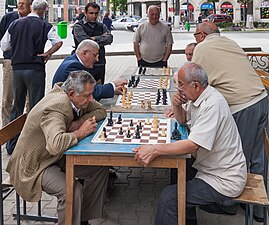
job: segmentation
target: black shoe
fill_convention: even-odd
[[[216,203],[208,205],[201,205],[200,208],[201,209],[209,213],[218,214],[235,215],[236,215],[237,211],[238,210],[234,208],[236,207],[226,207]]]
[[[81,225],[89,225],[88,221],[83,221],[82,220]]]

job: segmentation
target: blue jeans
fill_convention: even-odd
[[[13,70],[13,88],[14,102],[13,107],[11,112],[10,121],[12,121],[18,117],[23,114],[26,98],[27,92],[28,90],[29,96],[30,111],[44,96],[45,92],[45,71],[37,70]],[[15,145],[17,141],[17,137],[16,137],[7,142],[6,148],[8,152],[8,155],[12,153],[15,147]]]

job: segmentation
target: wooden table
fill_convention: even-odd
[[[100,166],[121,166],[142,167],[133,159],[134,155],[132,149],[138,145],[120,144],[102,144],[90,143],[94,135],[93,134],[80,141],[77,145],[73,147],[65,153],[66,157],[66,204],[65,225],[72,225],[73,211],[74,182],[75,180],[74,167],[77,165]],[[167,156],[159,157],[152,161],[149,167],[162,168],[177,168],[178,172],[178,225],[185,225],[186,190],[186,159],[189,155],[184,156]],[[183,139],[187,139],[187,130],[181,126],[179,128]],[[140,118],[151,115],[138,114],[132,114],[133,117]],[[100,127],[102,122],[98,122],[98,127]]]

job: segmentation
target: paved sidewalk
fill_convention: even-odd
[[[110,187],[107,196],[105,211],[106,217],[97,219],[91,221],[91,225],[152,225],[154,221],[154,215],[156,204],[162,190],[169,182],[169,169],[163,169],[141,168],[125,167],[116,167],[118,178]],[[207,213],[197,209],[198,221],[199,225],[244,225],[244,214],[243,210],[239,209],[238,214],[234,216],[215,215]],[[117,78],[124,73],[127,66],[136,66],[135,56],[111,56],[107,58],[107,82]],[[14,225],[17,223],[13,220],[12,213],[15,213],[15,196],[13,193],[4,203],[4,219],[6,225]],[[42,213],[51,216],[57,216],[56,207],[57,203],[56,198],[49,196],[44,193],[42,200]],[[46,92],[51,89],[51,81],[55,71],[62,60],[50,60],[47,65]],[[170,67],[177,67],[183,64],[185,60],[185,55],[172,55],[169,60]],[[28,203],[27,210],[30,213],[37,213],[37,203]],[[54,223],[30,221],[22,221],[23,225],[41,224],[46,225],[53,225]],[[3,148],[3,167],[5,169],[9,157]],[[0,65],[0,90],[2,90],[2,64]],[[7,175],[3,168],[4,177],[4,179]],[[2,99],[2,91],[0,93],[0,99]],[[254,225],[262,224],[255,222]]]

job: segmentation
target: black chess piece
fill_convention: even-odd
[[[180,132],[179,132],[178,128],[178,124],[179,123],[175,122],[175,128],[172,132],[172,134],[171,139],[174,140],[180,140],[181,138]]]
[[[135,132],[135,137],[136,139],[140,139],[141,138],[139,130],[139,129],[138,125],[137,128]]]
[[[113,124],[113,120],[110,118],[108,118],[107,126],[112,126]]]
[[[121,124],[122,122],[121,114],[119,114],[117,122],[117,124]]]
[[[104,137],[107,138],[106,129],[107,128],[103,127]]]
[[[140,120],[139,125],[139,129],[142,130],[142,124]]]
[[[131,128],[133,125],[133,120],[131,119],[130,124]]]
[[[130,138],[131,136],[129,128],[126,135],[127,138]]]
[[[129,79],[128,87],[131,87],[132,85],[132,80]]]
[[[113,113],[114,112],[110,111],[110,118],[112,121],[113,117]]]
[[[141,74],[143,69],[142,65],[141,67],[140,65],[139,68],[138,74]]]
[[[140,81],[140,77],[139,75],[135,82],[134,87],[137,87]]]
[[[123,135],[123,131],[121,126],[119,129],[119,134],[122,135]]]

